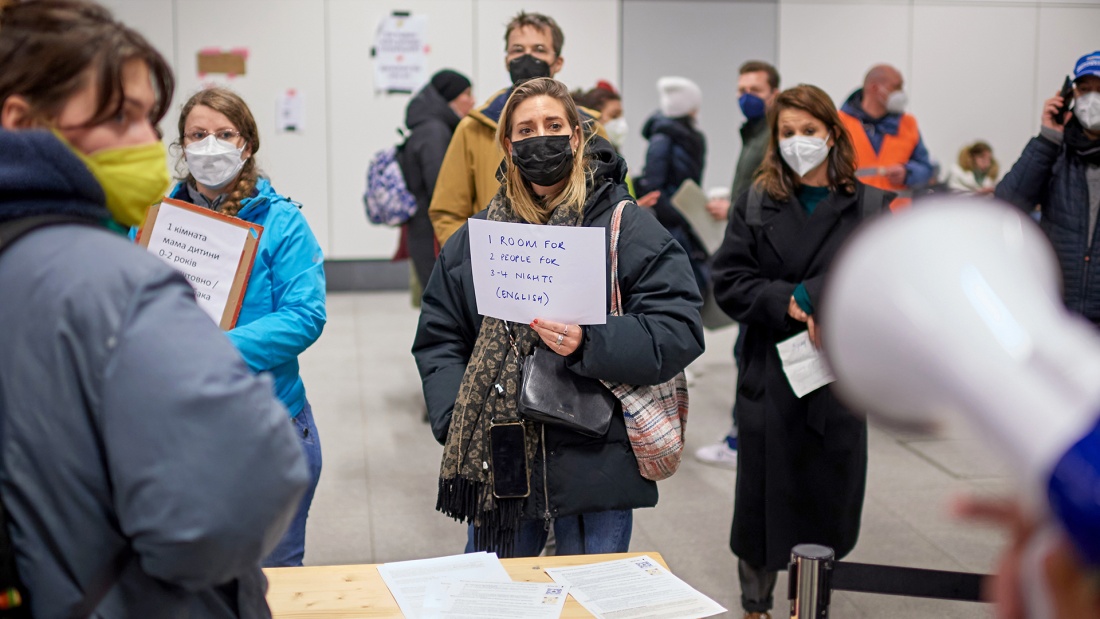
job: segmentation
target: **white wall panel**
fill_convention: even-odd
[[[925,142],[934,160],[938,160],[945,169],[956,160],[958,151],[964,145],[980,138],[988,141],[1002,164],[1011,163],[1039,124],[1033,120],[1032,98],[1036,55],[1035,24],[1038,8],[1033,6],[1010,6],[1003,4],[986,6],[970,4],[915,6],[913,17],[912,70],[906,77],[906,87],[910,97],[910,109],[917,119]],[[990,70],[995,65],[1006,69],[1000,74]]]
[[[871,66],[880,63],[892,64],[908,77],[910,72],[911,16],[912,6],[897,2],[813,2],[783,0],[779,13],[779,68],[786,87],[802,83],[813,84],[825,90],[839,107],[854,90],[861,87],[864,75]]]
[[[327,181],[328,159],[326,129],[325,47],[324,4],[313,0],[188,0],[175,2],[178,56],[178,99],[180,103],[209,82],[227,85],[241,95],[248,104],[259,126],[261,142],[257,157],[262,170],[268,175],[277,191],[303,204],[302,211],[323,248],[331,252],[329,237],[329,187]],[[223,76],[200,78],[197,72],[197,52],[208,47],[225,48],[248,48],[249,54],[245,75],[230,79]],[[275,131],[276,98],[292,87],[305,97],[305,130],[296,134],[280,134]],[[175,133],[175,117],[165,127]]]
[[[707,138],[707,156],[703,187],[729,187],[741,143],[738,130],[744,119],[737,104],[736,84],[740,65],[749,60],[776,61],[777,3],[771,2],[652,0],[626,0],[623,11],[623,84],[624,109],[631,131],[623,152],[634,175],[642,174],[647,143],[640,134],[644,122],[658,107],[657,78],[666,75],[680,75],[698,82],[703,93],[703,104],[699,114],[700,128]]]
[[[406,0],[398,1],[328,0],[326,49],[328,54],[327,79],[329,94],[329,166],[326,180],[331,192],[331,233],[330,256],[343,259],[364,258],[384,259],[393,255],[398,239],[397,229],[369,224],[366,218],[361,197],[365,187],[365,172],[370,159],[377,150],[395,144],[399,139],[396,129],[404,126],[405,109],[412,95],[376,93],[374,82],[374,65],[370,55],[377,26],[384,17],[397,10],[428,16],[426,40],[431,50],[427,57],[429,75],[442,68],[454,69],[472,78],[475,98],[488,91],[480,86],[473,73],[473,0]]]
[[[1087,53],[1100,49],[1100,2],[1094,1],[1090,7],[1040,7],[1038,15],[1038,43],[1034,89],[1031,100],[1033,104],[1029,128],[1033,135],[1039,130],[1042,105],[1044,101],[1058,92],[1065,77],[1072,74],[1077,59]]]

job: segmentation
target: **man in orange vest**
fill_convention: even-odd
[[[903,112],[908,100],[902,88],[904,79],[898,70],[888,65],[876,65],[869,70],[864,79],[863,87],[852,94],[841,108],[840,117],[851,137],[856,150],[857,164],[857,176],[863,183],[897,193],[899,197],[890,206],[894,211],[911,203],[912,189],[927,185],[933,176],[933,168],[914,117]]]

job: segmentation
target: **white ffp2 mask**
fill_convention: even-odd
[[[1100,131],[1100,92],[1088,92],[1077,97],[1074,103],[1074,114],[1083,127],[1090,131]]]
[[[230,143],[218,139],[213,135],[209,135],[202,140],[188,146],[184,149],[186,162],[190,172],[197,182],[210,189],[222,189],[228,185],[237,177],[245,162],[242,158],[243,147],[239,148]]]
[[[621,150],[629,130],[625,117],[621,116],[604,123],[604,128],[608,135],[609,141],[617,148]]]
[[[794,136],[779,141],[780,154],[785,162],[801,177],[819,166],[827,158],[830,148],[826,139],[806,136]]]

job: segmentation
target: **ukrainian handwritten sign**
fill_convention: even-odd
[[[514,322],[528,323],[537,318],[582,325],[606,323],[606,231],[602,228],[592,228],[522,224],[468,219],[471,257],[477,307],[480,314]]]
[[[225,329],[231,328],[235,323],[254,257],[255,249],[262,227],[179,201],[167,199],[159,205],[151,209],[137,242],[164,261],[181,272],[193,287],[198,305]]]

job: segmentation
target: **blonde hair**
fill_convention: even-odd
[[[991,163],[990,167],[985,173],[988,178],[997,179],[999,172],[999,164],[993,156],[991,146],[987,143],[980,140],[965,146],[960,150],[958,158],[958,164],[961,169],[967,172],[975,172],[973,162],[975,157],[984,153],[989,153]]]
[[[585,137],[579,112],[566,85],[551,78],[537,78],[516,86],[506,103],[500,117],[496,137],[498,144],[504,153],[505,172],[502,186],[515,214],[528,223],[545,224],[553,212],[560,207],[582,211],[587,198],[587,187],[591,179],[592,172],[585,152],[589,137]],[[573,167],[565,185],[557,194],[546,197],[543,204],[539,204],[529,182],[522,177],[517,167],[507,155],[515,110],[523,102],[538,96],[549,96],[562,104],[571,131],[581,135],[581,143],[574,153]]]
[[[187,117],[195,106],[202,105],[210,108],[226,116],[240,134],[250,149],[250,155],[240,171],[236,183],[220,206],[221,212],[234,217],[240,211],[242,201],[252,196],[260,174],[256,164],[255,156],[260,147],[260,138],[257,124],[248,106],[239,95],[225,88],[213,87],[201,91],[192,96],[183,106],[178,123],[178,139],[174,145],[182,149]],[[184,179],[188,184],[194,184],[195,180],[189,172]]]

